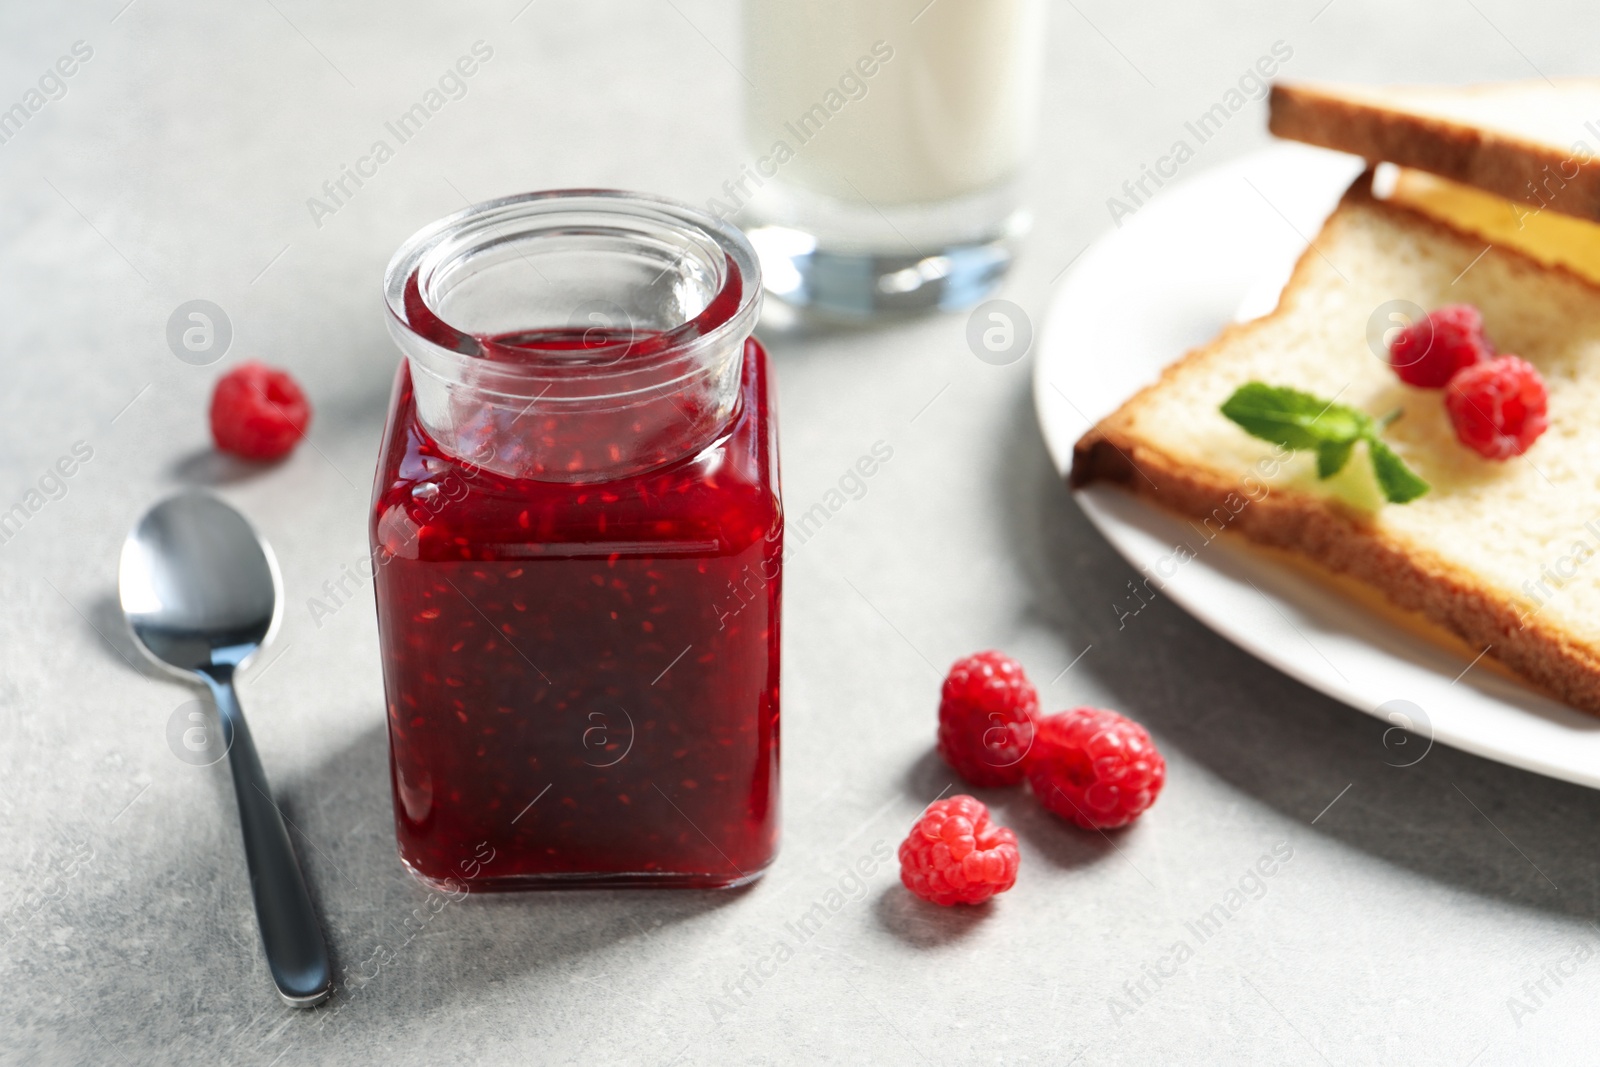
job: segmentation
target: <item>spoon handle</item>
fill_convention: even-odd
[[[267,962],[280,995],[291,1006],[310,1007],[322,1002],[331,993],[332,973],[325,942],[281,812],[271,798],[270,787],[235,692],[231,667],[214,667],[205,675],[218,708],[233,778],[251,886]]]

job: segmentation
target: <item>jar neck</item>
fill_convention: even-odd
[[[745,341],[759,312],[760,272],[747,240],[731,226],[671,201],[617,192],[588,190],[524,195],[477,205],[418,232],[395,255],[386,277],[389,328],[410,363],[418,419],[445,452],[507,476],[566,482],[600,482],[640,473],[697,452],[720,433],[734,413]]]

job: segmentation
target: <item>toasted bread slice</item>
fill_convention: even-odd
[[[1535,209],[1545,208],[1600,222],[1600,79],[1569,79],[1453,87],[1336,85],[1280,82],[1272,87],[1268,128],[1276,135],[1421,170],[1482,189]]]
[[[1325,568],[1365,581],[1402,609],[1417,611],[1577,708],[1600,714],[1600,419],[1600,287],[1502,248],[1485,255],[1483,242],[1406,208],[1373,199],[1369,174],[1352,187],[1298,265],[1273,314],[1228,328],[1214,341],[1183,358],[1077,442],[1071,484],[1115,483],[1197,520],[1207,531],[1226,530],[1300,554]],[[1478,305],[1499,351],[1518,353],[1540,368],[1550,392],[1550,427],[1524,456],[1503,462],[1485,460],[1456,441],[1440,392],[1403,385],[1368,339],[1371,323],[1384,324],[1383,306],[1397,299],[1430,308],[1463,301]],[[1251,380],[1294,387],[1377,415],[1402,410],[1384,438],[1433,488],[1411,504],[1384,504],[1361,446],[1341,473],[1321,482],[1310,453],[1287,453],[1247,434],[1218,411],[1235,388]]]

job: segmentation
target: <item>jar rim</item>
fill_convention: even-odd
[[[516,362],[486,360],[480,352],[467,352],[443,345],[418,330],[406,308],[407,288],[414,275],[444,266],[506,237],[500,228],[542,218],[554,222],[565,216],[585,215],[644,225],[665,225],[686,237],[708,239],[725,257],[719,287],[699,314],[661,333],[650,353],[574,367],[570,350],[560,350],[560,369],[565,381],[577,378],[601,385],[608,378],[627,379],[750,335],[759,314],[762,291],[759,260],[746,235],[730,223],[666,196],[605,188],[570,188],[521,193],[475,203],[420,228],[399,246],[385,269],[384,286],[387,325],[409,355],[420,356],[437,370],[490,372],[507,393],[522,393],[520,386],[547,380],[552,364],[537,358]],[[737,292],[737,304],[730,309],[717,299]],[[477,227],[477,240],[455,241]],[[440,317],[445,326],[468,337],[472,336]],[[519,348],[537,354],[538,347]],[[605,354],[604,345],[593,351]]]

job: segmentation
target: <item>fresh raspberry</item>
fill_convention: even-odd
[[[290,453],[310,423],[311,409],[303,391],[287,373],[254,361],[248,361],[233,369],[217,382],[210,405],[210,425],[218,449],[252,460],[275,460]]]
[[[954,663],[943,684],[939,713],[938,750],[945,760],[973,786],[994,786],[1014,784],[1024,779],[1022,760],[1033,740],[1033,720],[1039,708],[1037,693],[1018,662],[998,652],[986,650]]]
[[[1399,331],[1390,346],[1389,361],[1399,378],[1409,385],[1426,388],[1443,388],[1458,371],[1491,358],[1495,351],[1484,335],[1481,313],[1473,305],[1460,304],[1441,307],[1428,314],[1426,318]]]
[[[1112,829],[1128,824],[1153,804],[1165,781],[1165,762],[1144,727],[1113,711],[1084,707],[1039,718],[1034,744],[1024,765],[1034,794],[1047,809],[1085,829]]]
[[[1445,404],[1458,438],[1463,444],[1489,459],[1502,460],[1523,454],[1548,427],[1548,396],[1545,384],[1537,369],[1525,360],[1513,355],[1505,355],[1465,369],[1450,381],[1445,397]]]
[[[930,803],[899,848],[902,883],[915,895],[938,905],[979,904],[1014,886],[1020,857],[1014,832],[992,824],[986,805],[966,794]]]

